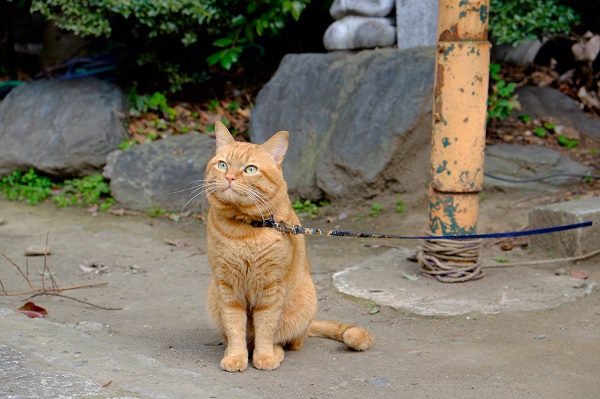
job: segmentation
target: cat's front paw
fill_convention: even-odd
[[[281,358],[284,356],[278,356],[275,354],[271,355],[257,355],[253,356],[253,364],[255,368],[263,370],[273,370],[279,367],[281,363]]]
[[[225,356],[222,360],[220,364],[221,368],[226,371],[231,372],[239,372],[243,371],[247,368],[248,364],[248,356],[238,355],[231,355],[229,356]]]

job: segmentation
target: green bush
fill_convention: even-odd
[[[50,178],[43,176],[38,176],[35,170],[31,169],[25,173],[20,171],[16,171],[11,174],[0,179],[0,193],[11,201],[25,201],[31,204],[36,204],[51,196],[52,190],[52,182]]]
[[[100,173],[88,176],[69,180],[65,180],[61,192],[53,196],[54,201],[58,207],[75,206],[89,206],[97,204],[100,210],[107,210],[115,203],[114,199],[110,196],[110,190],[109,185]]]
[[[98,205],[100,210],[108,210],[115,202],[111,196],[109,186],[101,174],[97,174],[58,182],[54,182],[48,177],[38,175],[34,168],[25,173],[17,170],[10,175],[0,178],[0,194],[12,201],[25,201],[33,205],[51,197],[58,207],[73,206],[85,206]]]
[[[559,0],[490,0],[489,30],[491,35],[497,44],[507,43],[516,46],[525,40],[542,38],[547,35],[568,34],[572,26],[579,22],[580,18],[571,7],[559,4]]]
[[[156,1],[140,0],[120,1],[116,0],[30,0],[30,12],[41,14],[46,20],[54,22],[58,27],[82,37],[109,38],[109,47],[123,47],[140,50],[136,63],[141,66],[151,66],[167,79],[172,91],[180,90],[185,83],[199,83],[205,79],[208,66],[219,65],[227,70],[238,62],[243,51],[254,44],[260,37],[278,35],[290,19],[298,20],[310,0],[163,0]],[[14,0],[15,4],[26,8],[28,2],[21,0]]]

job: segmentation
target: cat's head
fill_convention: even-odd
[[[272,136],[268,141],[261,145],[236,141],[225,126],[217,121],[215,125],[216,141],[216,155],[207,163],[205,184],[207,197],[211,205],[221,207],[233,207],[266,218],[274,212],[278,198],[283,195],[287,198],[287,187],[282,175],[282,164],[288,145],[289,134],[285,131],[281,131]]]

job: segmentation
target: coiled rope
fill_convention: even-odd
[[[481,239],[454,239],[447,239],[425,240],[420,251],[417,253],[417,260],[420,266],[420,270],[424,275],[436,278],[438,281],[446,283],[457,283],[480,279],[484,276],[479,255],[483,240]]]

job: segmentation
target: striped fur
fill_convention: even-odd
[[[288,142],[288,132],[279,132],[263,145],[236,142],[223,124],[216,122],[217,149],[215,157],[208,162],[205,179],[201,187],[210,205],[207,223],[208,257],[213,272],[207,296],[208,312],[228,344],[220,366],[226,371],[242,371],[247,368],[249,353],[256,368],[270,370],[278,368],[284,357],[283,347],[293,350],[301,349],[305,336],[318,336],[337,340],[356,350],[367,350],[373,343],[369,332],[361,327],[333,322],[313,320],[317,311],[317,297],[306,254],[304,237],[300,235],[283,234],[273,229],[252,227],[246,221],[266,219],[270,215],[291,225],[300,223],[291,206],[281,168]]]

